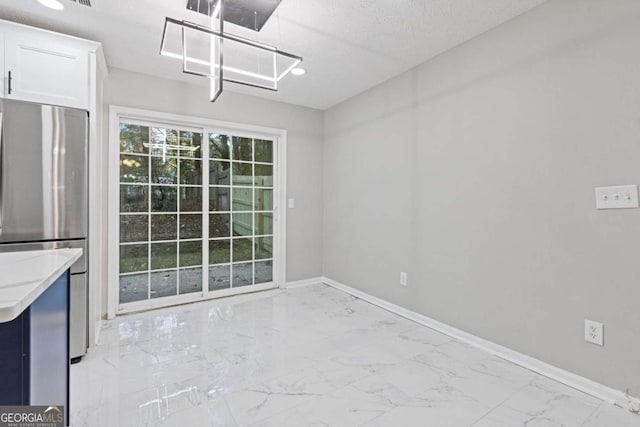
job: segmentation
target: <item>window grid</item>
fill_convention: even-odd
[[[120,211],[121,223],[123,218],[136,216],[146,216],[147,228],[147,241],[130,241],[120,243],[120,247],[137,246],[145,246],[147,251],[147,270],[120,273],[120,277],[145,275],[147,286],[147,300],[152,299],[151,273],[176,272],[175,295],[184,294],[181,290],[181,271],[200,268],[202,281],[201,293],[210,290],[212,286],[206,286],[210,275],[207,267],[229,267],[229,287],[234,288],[234,271],[237,266],[251,263],[251,276],[249,285],[257,283],[256,270],[257,263],[270,262],[273,267],[273,234],[258,234],[258,215],[270,216],[270,227],[273,231],[273,210],[256,210],[257,195],[258,191],[273,191],[273,157],[271,162],[256,161],[256,139],[243,138],[245,143],[249,140],[251,148],[251,160],[236,160],[234,151],[230,150],[229,159],[209,157],[209,137],[215,134],[199,134],[201,139],[200,157],[196,158],[182,155],[181,150],[175,155],[162,156],[154,152],[152,147],[147,147],[146,153],[121,149],[120,155],[122,160],[123,156],[146,161],[147,182],[139,182],[140,177],[133,176],[123,180],[121,168],[120,189],[138,187],[146,191],[146,210],[134,205],[133,211]],[[153,245],[176,244],[175,267],[153,268],[152,251]],[[153,216],[175,216],[175,239],[153,239]],[[175,189],[176,193],[175,201],[176,211],[154,211],[154,188],[163,187]],[[157,158],[164,161],[175,160],[175,179],[174,183],[154,182],[154,162]],[[180,260],[182,252],[180,243],[201,242],[202,259],[200,265],[181,265]],[[229,190],[229,210],[219,211],[211,211],[209,204],[209,189],[220,188]],[[209,255],[209,242],[229,240],[229,262],[212,264]],[[182,238],[180,228],[188,215],[201,215],[202,221],[201,234],[199,238]],[[209,185],[209,165],[211,161],[224,162],[228,165],[228,185],[217,184]],[[229,219],[229,237],[209,237],[209,221],[212,216],[225,214]],[[183,200],[182,189],[200,189],[202,211],[181,211]],[[201,177],[201,186],[183,182],[183,160],[190,160],[200,165]],[[235,216],[251,214],[251,232],[246,235],[235,235]],[[251,259],[234,260],[235,245],[244,240],[251,242]],[[234,164],[251,165],[251,174],[248,182],[235,181]],[[235,191],[251,190],[251,205],[247,207],[234,207]],[[257,166],[265,166],[270,168],[271,185],[256,185],[263,182],[256,179]],[[271,238],[271,249],[264,255],[257,255],[257,239]],[[186,131],[171,129],[176,133],[178,143],[181,143],[181,135]],[[151,139],[152,127],[145,126],[149,133],[149,142]],[[273,141],[261,140],[271,144],[271,156],[273,156]],[[273,204],[273,193],[271,193],[271,207]],[[269,280],[273,280],[271,269]],[[227,136],[231,141],[235,137]]]
[[[186,155],[181,150],[174,156],[164,156],[156,155],[151,146],[141,149],[139,140],[137,146],[121,147],[120,154],[122,160],[124,155],[135,161],[146,162],[146,182],[140,182],[140,178],[134,176],[123,179],[121,170],[121,185],[138,186],[146,191],[146,209],[136,205],[131,212],[120,212],[121,218],[138,216],[144,217],[147,225],[146,240],[142,242],[121,242],[121,247],[136,246],[146,248],[147,262],[147,270],[136,271],[128,273],[120,273],[121,276],[134,275],[147,275],[147,299],[151,298],[152,285],[149,274],[160,271],[171,271],[176,273],[175,295],[181,292],[179,271],[198,267],[198,265],[180,266],[180,242],[203,242],[203,236],[196,238],[185,238],[181,236],[180,228],[184,221],[188,219],[188,215],[204,215],[203,211],[191,211],[180,212],[183,194],[182,190],[186,188],[199,189],[202,197],[202,186],[189,182],[185,183],[182,168],[186,163],[182,160],[194,162],[202,170],[202,158]],[[153,249],[163,244],[175,244],[175,267],[158,269],[153,267]],[[153,200],[155,188],[172,188],[175,192],[175,202],[176,210],[154,212]],[[162,217],[174,218],[174,228],[175,239],[161,239],[154,240],[153,230],[153,219]],[[173,170],[169,167],[169,177],[173,173],[173,183],[154,182],[156,177],[163,177],[162,173],[154,175],[154,167],[158,159],[168,162],[173,159],[175,164]],[[173,129],[171,133],[176,136],[176,140],[181,146],[185,133],[189,137],[198,136],[202,141],[203,133],[185,131],[180,129]],[[150,142],[154,132],[152,127],[143,126],[138,129],[143,140],[147,137]]]
[[[257,190],[273,190],[273,185],[257,185],[256,174],[256,165],[270,166],[273,175],[273,162],[256,162],[256,139],[251,139],[251,160],[239,160],[235,158],[235,150],[229,150],[229,158],[209,154],[209,162],[219,162],[223,164],[223,172],[228,170],[230,185],[209,185],[210,189],[218,188],[228,190],[230,198],[229,211],[216,211],[209,209],[209,217],[211,218],[217,215],[229,215],[229,235],[220,237],[209,237],[209,242],[229,242],[229,262],[210,262],[208,267],[219,267],[230,266],[231,288],[238,286],[234,283],[236,266],[251,264],[251,284],[257,283],[256,262],[272,262],[272,257],[257,257],[257,239],[264,238],[273,238],[273,234],[257,234],[257,214],[273,214],[273,210],[256,210]],[[251,214],[251,232],[246,235],[236,235],[236,221],[243,215]],[[251,258],[239,260],[235,258],[236,244],[247,239],[251,242]],[[244,182],[237,179],[233,164],[240,164],[251,165],[250,178]],[[250,205],[244,208],[238,206],[240,197],[237,191],[251,189]],[[209,134],[209,140],[215,138],[215,134]],[[234,137],[227,136],[232,142]]]

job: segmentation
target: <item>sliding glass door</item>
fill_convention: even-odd
[[[144,308],[146,302],[153,300],[156,306],[248,291],[257,285],[273,285],[274,239],[274,176],[276,144],[274,140],[225,132],[120,120],[119,209],[119,303],[121,310],[128,305]]]

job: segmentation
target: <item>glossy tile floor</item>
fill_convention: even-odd
[[[273,291],[125,316],[105,325],[101,335],[101,345],[91,351],[83,362],[72,367],[71,421],[73,426],[310,426],[592,426],[613,427],[640,426],[639,417],[419,325],[322,284],[283,291]]]

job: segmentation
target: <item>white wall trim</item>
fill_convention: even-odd
[[[233,122],[218,120],[210,118],[170,113],[128,107],[115,105],[109,105],[110,114],[115,114],[119,117],[125,117],[129,119],[139,119],[148,122],[155,122],[163,124],[174,124],[180,126],[190,125],[197,128],[222,128],[242,132],[248,132],[252,135],[261,135],[269,137],[279,137],[286,136],[286,130],[276,128]]]
[[[97,344],[98,335],[101,328],[103,279],[105,266],[103,262],[103,255],[105,237],[103,232],[104,210],[101,201],[103,190],[103,172],[106,166],[102,160],[103,147],[104,147],[102,134],[103,108],[102,103],[103,95],[102,91],[104,78],[106,74],[106,66],[103,67],[104,55],[98,43],[96,51],[89,52],[88,58],[89,62],[89,131],[88,164],[89,169],[88,182],[88,248],[88,281],[87,296],[88,338],[87,347],[90,348]]]
[[[95,53],[90,52],[89,57],[89,124],[88,165],[89,170],[88,179],[88,240],[87,244],[88,254],[88,259],[87,314],[87,348],[93,347],[97,341],[97,334],[100,328],[101,301],[102,285],[101,281],[102,275],[102,247],[101,243],[102,225],[102,210],[99,203],[100,191],[101,164],[99,155],[101,147],[100,141],[101,131],[99,127],[101,117],[99,112],[98,76],[97,59]]]
[[[111,319],[115,318],[116,313],[119,301],[118,289],[115,285],[108,283],[112,280],[117,280],[119,269],[118,261],[119,259],[118,246],[113,240],[119,238],[119,191],[111,191],[113,182],[119,182],[118,170],[119,166],[119,130],[120,110],[110,106],[109,111],[108,134],[108,147],[107,180],[105,187],[108,195],[107,208],[107,230],[109,230],[107,238],[107,281],[104,286],[107,286],[107,319]]]
[[[471,334],[426,316],[407,309],[341,283],[324,276],[321,282],[403,317],[469,344],[473,346],[554,380],[607,402],[624,408],[636,413],[640,412],[640,399],[629,396],[625,393],[596,382],[521,353]]]
[[[277,138],[278,142],[276,146],[277,152],[277,162],[275,182],[277,184],[275,189],[277,198],[274,202],[274,218],[276,222],[276,229],[274,235],[274,260],[280,260],[273,265],[274,271],[274,281],[277,286],[281,288],[286,286],[287,248],[287,175],[288,152],[287,145],[288,135],[286,130],[280,130]]]
[[[289,289],[303,287],[313,285],[320,284],[324,283],[324,278],[322,277],[315,277],[313,278],[305,279],[296,281],[288,282],[282,288]]]
[[[100,343],[100,336],[102,328],[102,323],[103,323],[102,319],[100,319],[99,324],[95,332],[95,343],[88,348],[92,348],[99,345]]]

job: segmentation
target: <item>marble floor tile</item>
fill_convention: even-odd
[[[271,380],[256,384],[229,395],[227,399],[238,422],[242,425],[249,425],[299,405],[316,397],[324,396],[342,387],[368,375],[368,371],[359,367],[344,366],[335,362],[325,361]]]
[[[414,425],[422,421],[426,425],[443,426],[469,426],[475,421],[482,417],[491,410],[491,406],[485,403],[477,396],[463,388],[458,388],[445,381],[431,387],[423,393],[373,420],[372,425],[381,426]]]
[[[640,417],[581,393],[328,286],[316,285],[287,290],[276,290],[122,316],[103,325],[98,346],[91,349],[82,362],[71,368],[71,426],[109,426],[265,426],[281,427],[324,426],[539,426],[640,427]]]
[[[257,426],[336,426],[353,427],[362,425],[397,407],[402,403],[409,400],[408,396],[376,374],[372,374],[330,393],[311,399],[303,404],[254,425]]]
[[[533,426],[562,426],[567,427],[582,426],[598,407],[602,401],[595,398],[545,378],[538,378],[520,390],[476,423],[473,427],[506,426],[520,425]]]
[[[582,427],[640,427],[640,415],[634,414],[630,412],[603,402],[590,416],[582,425]]]

